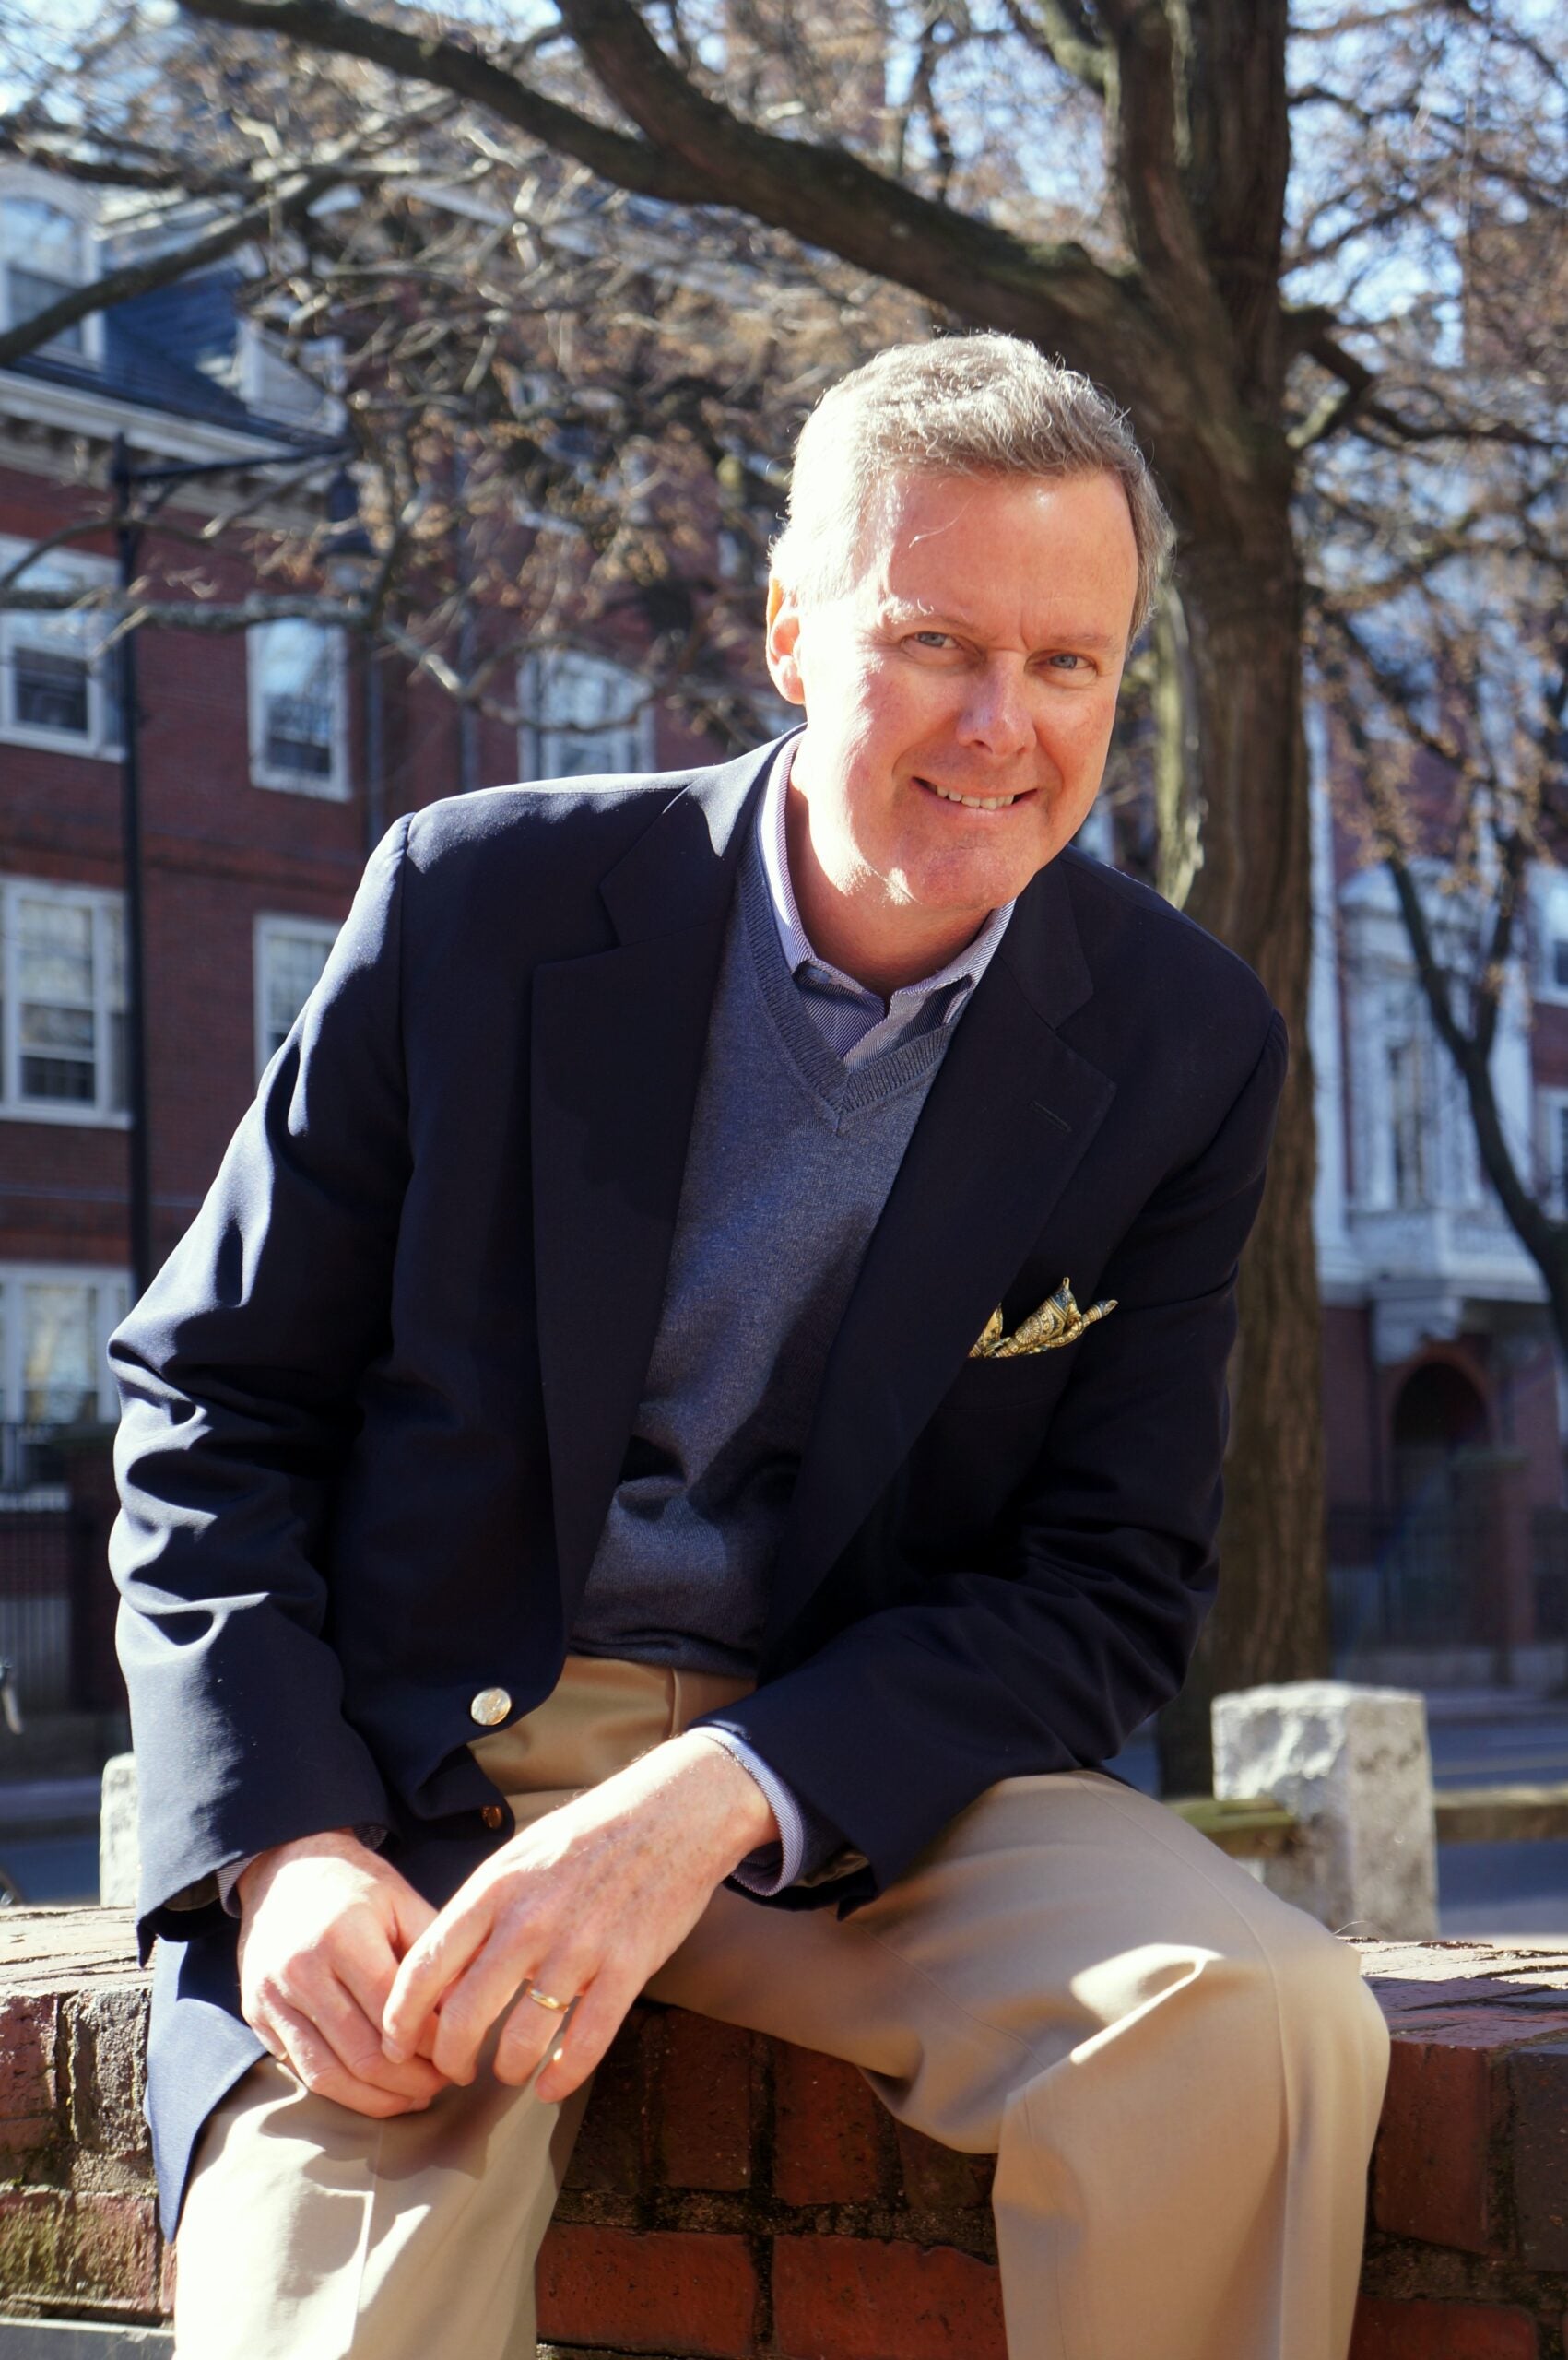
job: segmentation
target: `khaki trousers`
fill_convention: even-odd
[[[994,2198],[1009,2360],[1342,2360],[1349,2343],[1362,2245],[1365,2176],[1386,2071],[1387,2036],[1352,1954],[1157,1804],[1098,1773],[1004,1780],[965,1811],[893,1888],[851,1917],[767,1910],[725,1889],[649,1988],[651,1996],[853,2061],[897,2117],[953,2148],[998,2155]],[[269,2059],[248,2073],[204,2132],[179,2242],[175,2344],[180,2360],[535,2360],[534,2265],[582,2113],[581,2098],[555,2109],[482,2073],[419,2114],[378,2125],[307,2093]],[[523,1817],[536,1816],[740,1692],[737,1682],[572,1658],[552,1699],[515,1727],[478,1741],[475,1751]]]

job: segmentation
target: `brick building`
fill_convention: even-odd
[[[1482,1170],[1462,1084],[1427,1010],[1388,873],[1333,816],[1338,785],[1328,717],[1319,713],[1310,734],[1315,761],[1315,967],[1311,1035],[1315,1071],[1319,1154],[1316,1223],[1324,1326],[1328,1528],[1337,1655],[1351,1675],[1444,1684],[1560,1687],[1568,1674],[1568,1541],[1562,1449],[1568,1396],[1541,1276],[1511,1229]],[[1568,1210],[1568,876],[1542,866],[1533,874],[1523,945],[1507,980],[1491,1067],[1501,1117],[1520,1171],[1556,1213]],[[1418,866],[1445,963],[1462,971],[1459,940],[1471,917],[1463,898],[1440,892],[1444,864],[1436,854]]]
[[[531,724],[520,730],[459,709],[442,689],[378,661],[373,683],[346,633],[296,618],[226,633],[149,627],[136,635],[143,816],[148,1136],[154,1262],[163,1258],[200,1202],[230,1133],[321,968],[371,844],[395,817],[462,787],[605,768],[673,766],[708,749],[647,696],[625,655],[561,647],[523,660],[517,687]],[[112,1414],[103,1341],[127,1300],[128,1243],[121,720],[113,660],[88,614],[0,613],[0,1418],[13,1491],[38,1465],[27,1432]],[[269,507],[267,459],[333,433],[338,419],[235,310],[235,269],[224,266],[109,310],[0,375],[0,575],[65,527],[106,515],[110,451],[124,435],[136,465],[225,463],[225,473],[180,489],[144,539],[147,572],[177,583],[191,537],[216,512],[252,499],[257,525],[298,528],[320,503],[329,468]],[[0,328],[30,315],[99,266],[94,193],[11,166],[0,172]],[[114,579],[113,536],[97,529],[29,567],[29,587],[88,589]],[[252,577],[220,542],[200,568],[218,600],[242,598]]]

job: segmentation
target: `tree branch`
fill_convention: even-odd
[[[73,290],[24,323],[0,334],[0,369],[44,345],[88,316],[191,274],[303,212],[337,183],[342,174],[333,170],[294,176],[282,182],[263,200],[193,242],[124,266]]]
[[[1171,355],[1143,311],[1137,278],[1101,266],[1079,244],[1033,242],[908,189],[843,148],[784,138],[749,124],[693,84],[664,52],[629,0],[560,0],[561,18],[601,85],[658,149],[707,176],[709,201],[732,206],[973,320],[1041,340],[1070,341],[1079,364],[1095,374],[1116,377],[1129,395],[1156,398],[1160,378],[1169,378]],[[223,0],[223,5],[253,5],[253,0]]]
[[[1056,65],[1085,86],[1103,96],[1108,87],[1109,54],[1078,0],[1004,0],[1006,16],[1021,37],[1051,57]]]
[[[519,77],[450,37],[421,37],[376,19],[361,17],[335,0],[179,0],[183,14],[293,40],[307,47],[359,57],[398,77],[446,89],[486,108],[528,136],[574,159],[614,184],[644,195],[684,204],[713,201],[705,174],[643,141],[601,124],[535,90]]]

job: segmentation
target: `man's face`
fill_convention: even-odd
[[[1126,498],[1114,476],[1098,473],[1058,480],[910,476],[896,482],[853,587],[841,598],[800,603],[775,584],[770,593],[769,665],[782,695],[806,706],[808,726],[793,775],[808,806],[811,851],[833,886],[860,905],[975,916],[1008,901],[1078,832],[1102,775],[1136,595],[1138,558]]]

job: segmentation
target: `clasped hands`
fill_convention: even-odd
[[[516,1833],[437,1913],[389,1863],[346,1830],[303,1838],[258,1855],[240,1879],[242,2011],[269,2051],[313,2092],[378,2119],[422,2109],[446,2083],[473,2082],[487,2035],[511,2006],[492,2062],[498,2079],[521,2086],[549,2055],[536,2088],[546,2101],[563,2100],[592,2073],[641,1988],[691,1930],[721,1881],[755,1847],[778,1838],[777,1823],[759,1786],[725,1750],[696,1732],[665,1741],[633,1764]],[[525,2000],[511,2004],[525,1983],[575,2005],[569,2019]]]

